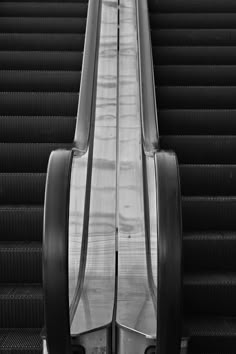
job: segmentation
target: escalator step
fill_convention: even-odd
[[[236,164],[236,154],[233,154],[232,151],[236,151],[236,136],[193,136],[186,136],[162,136],[160,140],[162,148],[166,150],[172,150],[176,152],[180,163],[183,164]]]
[[[81,70],[82,64],[83,52],[68,51],[70,52],[46,51],[1,51],[0,60],[0,66],[1,70],[65,70],[70,71]]]
[[[71,1],[69,2],[61,1],[2,1],[0,3],[0,11],[1,17],[80,17],[86,17],[87,13],[87,2],[77,1]]]
[[[236,46],[198,46],[175,46],[177,45],[169,46],[153,46],[153,58],[155,65],[160,64],[169,65],[167,64],[176,65],[180,64],[193,65],[193,64],[200,65],[235,65],[236,61]]]
[[[0,32],[5,33],[84,33],[86,26],[86,18],[60,17],[61,18],[49,17],[2,17],[0,20]]]
[[[232,109],[236,108],[236,102],[235,98],[236,92],[236,87],[234,86],[192,86],[162,86],[158,87],[156,91],[159,108],[170,108],[177,109],[175,108],[190,109],[210,109],[214,108],[221,109]]]
[[[175,135],[232,135],[236,134],[236,109],[162,109],[158,111],[159,124],[160,130],[162,134]]]
[[[227,45],[236,46],[236,29],[160,29],[158,30],[153,30],[152,35],[153,45],[163,45],[168,46],[172,45],[191,46],[197,45],[198,46],[207,46],[211,45],[218,46],[229,46]],[[1,42],[1,36],[0,38],[0,44]]]
[[[180,165],[181,191],[183,196],[224,196],[236,196],[236,165],[194,165],[189,164],[185,165]]]
[[[0,143],[0,172],[30,172],[32,173],[37,172],[41,172],[45,173],[47,169],[48,161],[51,151],[59,149],[71,149],[71,144],[42,143],[33,144],[33,143],[28,144],[26,143]]]
[[[184,267],[185,270],[189,272],[205,272],[203,271],[212,272],[234,272],[236,268],[236,232],[230,231],[220,231],[211,231],[185,232],[183,236]]]
[[[23,34],[21,33],[0,33],[0,50],[35,51],[33,50],[39,51],[46,50],[53,51],[82,51],[84,46],[84,34],[52,34],[44,33],[46,34],[30,33]]]
[[[33,354],[42,354],[42,342],[40,334],[42,329],[31,328],[33,329],[24,328],[24,329],[13,328],[11,329],[0,329],[0,346],[2,354],[18,354],[22,353]]]
[[[48,143],[52,142],[57,143],[70,143],[73,141],[76,122],[76,116],[61,117],[47,116],[0,116],[0,141],[6,143],[6,142],[23,143],[29,142],[34,143]]]
[[[219,0],[177,0],[179,1],[171,0],[149,0],[150,9],[151,11],[168,12],[204,12],[209,13],[216,12],[236,12],[236,4],[234,0],[223,0],[225,1]]]
[[[191,338],[189,344],[188,353],[200,354],[234,354],[236,345],[236,320],[233,318],[207,317],[187,317],[185,321],[189,331],[188,332]]]
[[[42,116],[40,115],[49,116],[51,115],[56,116],[77,116],[78,97],[78,93],[52,92],[48,93],[32,92],[0,92],[0,115],[15,115]]]
[[[184,231],[210,231],[214,230],[223,231],[228,230],[228,231],[236,229],[236,197],[191,197],[182,197],[183,227]]]
[[[0,241],[35,241],[42,241],[43,225],[43,204],[38,206],[0,206]]]
[[[224,29],[229,28],[233,29],[236,28],[236,13],[166,13],[154,13],[150,15],[150,22],[152,29],[160,28],[165,29],[176,28],[174,29],[182,28],[194,29],[193,28],[199,29],[220,28]]]
[[[12,71],[0,70],[0,91],[9,91],[14,92],[23,91],[27,91],[32,92],[39,91],[51,92],[49,91],[64,92],[78,92],[79,90],[81,74],[80,72],[68,71]]]
[[[154,67],[154,72],[156,80],[158,79],[159,85],[174,86],[188,86],[190,82],[192,86],[209,86],[213,85],[218,86],[236,86],[236,65],[227,65],[222,66],[216,65],[160,65]]]
[[[0,205],[11,205],[16,204],[20,205],[43,204],[44,202],[44,194],[46,179],[46,173],[0,173]]]
[[[3,328],[39,328],[43,326],[43,295],[41,286],[32,284],[28,285],[14,285],[1,285],[0,290],[0,310],[1,314],[0,319],[0,327]]]
[[[42,283],[42,244],[38,242],[23,242],[0,242],[0,277],[2,283],[35,283],[33,282]]]
[[[186,274],[184,277],[184,296],[183,300],[184,306],[184,311],[189,315],[196,314],[198,315],[203,314],[206,316],[230,316],[232,317],[236,315],[236,304],[235,300],[236,292],[236,273],[231,273],[217,274],[204,272],[204,274]]]

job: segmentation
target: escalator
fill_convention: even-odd
[[[0,8],[0,204],[0,314],[0,353],[42,353],[42,343],[40,335],[44,322],[42,279],[42,257],[43,209],[46,173],[49,156],[52,150],[61,149],[72,149],[75,131],[82,66],[88,0],[68,1],[41,1],[0,1]]]
[[[236,206],[235,171],[235,125],[236,103],[235,50],[236,40],[235,33],[236,5],[234,1],[186,0],[174,1],[170,0],[164,1],[149,0],[149,8],[152,45],[161,149],[176,151],[180,166],[180,179],[182,195],[183,237],[183,301],[184,323],[183,334],[189,337],[189,353],[234,354],[236,346],[236,259],[235,210]]]

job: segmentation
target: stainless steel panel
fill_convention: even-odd
[[[77,336],[80,343],[86,343],[86,350],[92,353],[90,344],[91,332],[97,331],[93,338],[101,344],[101,334],[106,337],[108,332],[102,328],[109,328],[113,318],[115,291],[115,266],[116,208],[116,161],[117,153],[116,149],[117,139],[116,135],[117,129],[117,0],[106,1],[102,0],[102,20],[99,53],[97,90],[93,145],[85,155],[75,157],[73,163],[71,184],[69,246],[69,257],[70,279],[69,283],[70,305],[76,294],[78,303],[75,313],[71,313],[71,333],[73,337]],[[102,353],[109,352],[110,348],[106,346],[106,351],[98,351]],[[108,341],[103,336],[103,343]],[[86,227],[86,217],[89,223]],[[91,182],[91,193],[89,186]]]
[[[157,236],[156,217],[156,189],[154,167],[154,160],[151,156],[148,161],[143,154],[139,78],[136,6],[135,0],[120,0],[120,44],[119,67],[119,128],[118,132],[119,140],[118,205],[118,286],[116,319],[118,327],[118,346],[117,353],[143,353],[148,346],[154,345],[156,336],[156,315],[155,311],[156,299],[157,257],[156,240]],[[146,175],[145,162],[147,166],[148,172]]]

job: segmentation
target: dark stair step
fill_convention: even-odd
[[[236,345],[236,318],[218,317],[208,317],[189,317],[185,319],[185,325],[190,336],[189,349],[188,353],[195,354],[234,354]]]
[[[163,64],[165,65],[170,64],[174,65],[178,64],[185,65],[183,64],[192,65],[201,65],[235,65],[236,61],[236,46],[193,46],[162,46],[158,45],[152,47],[154,64]]]
[[[184,165],[180,165],[181,191],[183,196],[236,196],[236,165],[215,165],[211,164],[207,165],[197,165],[188,164]]]
[[[184,231],[210,231],[214,230],[221,231],[230,231],[236,229],[236,197],[182,197],[182,207],[183,227]]]
[[[218,86],[236,86],[236,65],[159,65],[154,67],[154,72],[155,78],[158,82],[159,85],[174,86],[187,86],[190,84],[193,86],[209,86],[213,85]]]
[[[152,31],[152,37],[153,45],[163,45],[168,46],[172,45],[189,46],[195,46],[193,45],[202,46],[207,46],[211,45],[218,46],[216,45],[227,46],[229,45],[234,46],[236,45],[236,29],[159,29]]]
[[[1,283],[0,292],[0,328],[41,328],[43,325],[43,294],[41,286],[32,284],[28,285],[22,285],[14,284],[5,286]]]
[[[207,136],[186,136],[161,136],[160,140],[162,149],[167,150],[172,150],[176,152],[180,164],[236,164],[236,154],[232,153],[232,152],[236,151],[236,136],[213,136],[215,135]]]
[[[0,275],[1,283],[42,283],[42,244],[38,242],[30,242],[27,241],[23,242],[0,242]]]
[[[162,109],[158,111],[159,124],[160,130],[162,134],[171,135],[232,135],[236,134],[236,109],[167,109]]]
[[[195,273],[185,274],[184,279],[183,304],[185,313],[189,315],[208,316],[236,316],[236,303],[235,299],[236,295],[236,273],[226,273],[216,274],[209,272],[210,273],[205,272],[201,274]]]
[[[30,329],[26,328],[22,329],[14,328],[10,328],[8,329],[0,329],[0,350],[2,354],[26,354],[24,353],[31,354],[42,354],[43,347],[40,332],[41,334],[41,329],[34,328]]]
[[[174,28],[172,29],[182,28],[194,29],[193,28],[199,29],[220,28],[225,29],[229,28],[234,29],[236,28],[236,13],[150,13],[150,20],[151,28],[154,29],[160,28],[167,29]],[[214,11],[214,6],[211,10]]]
[[[161,86],[156,89],[158,108],[168,108],[195,109],[210,109],[214,108],[221,109],[232,109],[236,108],[236,102],[235,98],[236,92],[236,86]]]
[[[199,12],[204,12],[209,13],[216,12],[236,12],[236,4],[234,0],[223,0],[225,1],[219,0],[177,0],[179,1],[171,0],[149,0],[149,5],[150,11],[171,12]]]
[[[29,92],[42,91],[48,92],[52,91],[59,92],[78,92],[80,86],[81,72],[69,71],[32,71],[26,70],[22,71],[10,70],[0,70],[0,91],[8,91],[15,92],[22,91]]]
[[[27,143],[48,143],[52,142],[57,143],[70,143],[74,140],[74,136],[76,121],[76,116],[60,116],[0,116],[0,141],[2,142]]]
[[[183,235],[183,239],[184,269],[189,272],[228,272],[234,272],[236,269],[236,231],[216,231],[199,231],[185,232]]]
[[[78,100],[78,93],[58,92],[50,92],[45,93],[35,92],[0,92],[0,116],[9,115],[15,115],[42,116],[77,116]]]
[[[16,204],[20,205],[42,204],[43,206],[44,200],[44,196],[46,177],[46,173],[0,173],[0,205],[11,205]]]
[[[46,172],[49,158],[51,151],[59,149],[70,149],[72,144],[46,143],[8,143],[0,143],[0,173],[2,172],[6,173],[7,172],[22,172],[20,173],[31,172],[33,173],[38,172]]]
[[[62,17],[58,18],[54,17],[1,17],[0,22],[0,32],[7,33],[84,33],[86,29],[86,18],[70,17]]]
[[[34,50],[39,51],[43,50],[45,51],[49,50],[50,51],[83,51],[84,43],[84,34],[51,34],[25,33],[27,34],[19,33],[0,33],[0,50],[1,50],[34,51]]]
[[[0,60],[0,69],[3,70],[65,70],[70,71],[81,70],[82,64],[83,52],[73,51],[35,51],[30,51],[1,51]]]
[[[87,13],[87,1],[72,1],[68,2],[62,1],[50,1],[43,0],[45,1],[0,1],[0,11],[1,17],[63,17],[86,17]]]
[[[43,225],[43,206],[0,206],[0,241],[29,241],[42,241]]]

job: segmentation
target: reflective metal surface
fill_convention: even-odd
[[[69,293],[71,308],[71,334],[82,344],[86,345],[86,353],[92,353],[99,348],[99,353],[107,353],[111,350],[109,346],[110,327],[113,318],[115,291],[115,248],[116,226],[116,159],[117,153],[116,148],[117,140],[116,136],[117,126],[117,0],[106,1],[102,0],[102,19],[98,68],[98,79],[93,143],[88,152],[83,157],[75,156],[73,163],[71,180],[69,260]],[[97,334],[91,335],[96,328]]]
[[[137,33],[136,0],[120,0],[120,44],[119,67],[119,161],[118,186],[118,280],[117,309],[116,319],[118,327],[118,353],[143,353],[147,347],[155,344],[156,332],[156,283],[157,267],[157,257],[156,240],[157,236],[156,219],[156,189],[154,167],[154,159],[147,160],[143,153],[139,83],[139,71]]]
[[[43,354],[48,354],[47,345],[46,339],[43,339]]]

